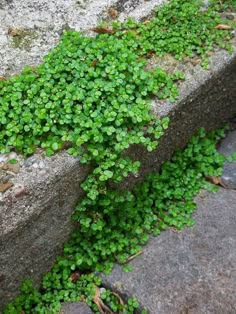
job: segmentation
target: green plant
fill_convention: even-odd
[[[135,255],[141,250],[141,246],[147,242],[150,234],[157,235],[163,230],[169,227],[180,229],[193,224],[192,214],[196,207],[193,199],[202,187],[214,191],[218,188],[204,179],[209,176],[220,176],[226,157],[218,153],[216,149],[216,143],[225,134],[222,130],[211,132],[207,137],[204,130],[200,130],[197,135],[193,137],[184,151],[177,151],[170,161],[166,162],[162,167],[160,172],[148,175],[144,182],[135,187],[134,190],[124,193],[108,189],[106,194],[100,194],[98,199],[91,204],[86,197],[77,207],[73,218],[79,223],[77,228],[73,233],[69,242],[64,245],[64,255],[58,258],[52,270],[44,276],[40,293],[27,283],[23,286],[21,295],[5,309],[4,314],[17,313],[21,310],[27,313],[56,313],[60,307],[60,301],[72,301],[85,300],[97,314],[98,307],[94,302],[95,288],[101,285],[101,280],[92,273],[88,275],[79,275],[90,271],[101,271],[110,272],[114,262],[125,264],[131,255]],[[119,300],[107,290],[102,295],[102,300],[118,313],[121,308]],[[129,301],[125,307],[126,313],[134,313],[134,309],[138,306],[136,301]]]
[[[57,313],[62,301],[72,301],[85,300],[95,312],[99,310],[94,300],[94,296],[101,282],[91,271],[101,271],[110,272],[115,261],[125,265],[130,256],[139,253],[142,245],[146,243],[150,234],[157,235],[168,226],[180,228],[194,224],[191,215],[196,206],[192,198],[203,187],[213,187],[203,179],[207,175],[219,175],[224,159],[215,149],[215,143],[221,134],[217,132],[206,137],[203,131],[193,138],[184,152],[177,152],[171,161],[166,163],[159,174],[152,174],[147,177],[145,182],[124,194],[118,192],[109,187],[109,180],[120,182],[131,173],[137,173],[140,165],[139,160],[132,160],[124,154],[131,145],[142,145],[150,152],[157,148],[158,141],[168,127],[169,118],[160,119],[151,112],[150,98],[154,97],[158,99],[168,98],[173,102],[179,94],[175,82],[184,78],[183,72],[167,73],[158,67],[152,70],[147,70],[148,58],[154,54],[160,57],[166,54],[172,54],[178,59],[197,56],[202,57],[202,65],[207,66],[207,53],[218,46],[231,50],[228,40],[232,37],[230,31],[220,31],[215,28],[222,20],[216,10],[221,10],[220,1],[215,1],[206,11],[201,9],[201,1],[185,0],[174,0],[157,9],[155,17],[143,23],[130,20],[124,23],[114,22],[112,30],[105,25],[101,25],[101,30],[107,34],[100,34],[95,38],[86,37],[80,33],[71,31],[65,32],[58,46],[45,57],[44,63],[36,67],[26,67],[21,75],[0,82],[0,152],[8,152],[13,149],[26,155],[33,154],[37,146],[44,148],[48,156],[66,147],[71,155],[81,155],[81,163],[91,164],[92,171],[81,185],[86,194],[76,208],[72,218],[79,224],[69,242],[65,244],[63,256],[59,257],[51,271],[44,276],[40,291],[35,290],[29,281],[22,286],[22,294],[5,309],[4,313]],[[122,307],[117,297],[108,290],[103,290],[102,297],[114,311],[120,311]],[[127,313],[134,313],[138,303],[134,300],[129,300],[123,307]],[[76,277],[79,271],[82,276]]]

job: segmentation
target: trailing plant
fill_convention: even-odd
[[[203,176],[219,173],[224,159],[216,152],[214,144],[220,134],[216,133],[206,138],[203,130],[191,142],[185,151],[176,153],[171,162],[167,162],[160,173],[148,176],[144,183],[124,195],[109,188],[107,182],[111,180],[119,182],[131,173],[137,173],[140,165],[139,160],[132,160],[124,154],[131,145],[143,145],[150,152],[157,148],[158,141],[168,126],[168,118],[160,119],[152,113],[150,101],[153,96],[159,99],[167,98],[174,101],[178,95],[176,81],[185,77],[181,72],[167,73],[158,67],[148,71],[148,59],[154,55],[172,54],[179,60],[187,56],[191,58],[197,56],[202,58],[202,65],[207,66],[207,53],[217,46],[231,50],[229,42],[233,34],[228,30],[220,30],[215,27],[222,22],[218,13],[220,1],[216,1],[206,9],[202,10],[202,2],[190,0],[174,0],[156,10],[156,14],[150,21],[138,22],[129,19],[126,23],[114,22],[112,29],[103,24],[93,30],[99,33],[96,38],[87,37],[78,32],[72,31],[65,32],[58,46],[45,57],[43,63],[36,67],[26,67],[20,75],[0,82],[0,152],[8,152],[13,149],[26,155],[34,154],[36,147],[42,147],[48,156],[64,148],[74,156],[81,155],[80,161],[91,165],[92,171],[81,185],[86,195],[76,208],[73,219],[78,222],[78,226],[65,246],[63,256],[58,258],[52,270],[44,276],[41,291],[36,291],[28,281],[22,286],[22,294],[11,304],[7,307],[4,313],[55,313],[60,307],[60,302],[84,300],[92,307],[95,312],[99,310],[94,299],[97,289],[101,282],[91,271],[111,271],[114,262],[126,263],[130,255],[138,255],[142,244],[146,243],[150,234],[158,234],[169,225],[180,229],[193,223],[191,215],[195,207],[193,197],[206,183]],[[118,298],[107,290],[100,296],[116,312],[123,310],[127,313],[133,313],[138,302],[132,299],[125,305],[121,305]],[[75,277],[79,270],[82,276]]]
[[[59,44],[44,59],[44,63],[34,68],[26,66],[21,75],[0,82],[0,152],[7,152],[14,149],[27,155],[32,154],[38,146],[45,148],[47,156],[69,145],[68,153],[75,155],[81,154],[81,163],[90,163],[94,169],[82,186],[89,198],[95,200],[99,193],[104,193],[106,184],[109,179],[119,182],[131,172],[138,172],[139,162],[124,158],[123,153],[131,144],[142,144],[150,151],[157,147],[158,141],[168,126],[168,118],[160,119],[151,112],[150,97],[167,98],[173,100],[179,95],[174,81],[184,77],[180,72],[168,74],[159,68],[149,71],[145,67],[149,55],[153,53],[161,56],[169,52],[179,59],[187,55],[191,57],[198,55],[206,60],[207,51],[212,50],[215,45],[230,49],[228,42],[232,35],[229,30],[219,30],[214,27],[221,21],[214,5],[203,12],[200,1],[184,0],[174,0],[156,10],[156,16],[145,23],[129,20],[125,23],[115,22],[112,30],[104,28],[96,38],[89,38],[76,31],[65,32]]]
[[[64,245],[64,255],[58,258],[52,270],[44,276],[40,292],[34,289],[31,283],[27,282],[22,286],[22,294],[4,310],[4,314],[24,313],[56,313],[60,307],[60,302],[85,300],[97,314],[99,309],[94,301],[96,287],[101,286],[101,280],[92,273],[85,275],[89,271],[101,271],[110,272],[115,261],[124,264],[129,261],[129,257],[139,253],[142,245],[146,243],[150,234],[157,235],[163,230],[169,227],[180,229],[194,224],[192,214],[196,207],[194,198],[202,187],[214,192],[218,188],[207,181],[205,177],[220,176],[222,172],[222,167],[226,158],[216,150],[216,143],[225,134],[222,130],[211,132],[207,137],[204,130],[200,130],[197,135],[193,137],[184,151],[177,150],[172,159],[163,165],[160,172],[148,175],[144,182],[135,187],[133,191],[125,193],[109,190],[105,194],[101,194],[94,204],[87,204],[86,198],[77,207],[73,219],[78,222],[78,227],[73,233],[69,242]],[[121,305],[118,298],[108,290],[103,290],[101,298],[117,313],[123,309],[127,313],[133,313],[138,305],[137,301],[130,299],[126,305]]]

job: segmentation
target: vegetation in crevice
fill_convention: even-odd
[[[169,74],[157,67],[149,72],[146,68],[150,55],[155,54],[159,56],[169,53],[179,60],[185,57],[201,56],[203,65],[207,67],[207,53],[217,46],[231,50],[229,40],[233,37],[229,29],[216,29],[222,21],[218,12],[220,1],[216,1],[206,9],[201,9],[202,2],[190,0],[174,0],[157,9],[155,18],[142,23],[129,20],[124,23],[114,22],[112,29],[103,24],[93,30],[99,33],[96,38],[85,37],[82,33],[71,31],[65,32],[58,46],[46,56],[43,63],[36,67],[26,67],[20,75],[0,82],[0,152],[8,152],[13,149],[26,155],[32,154],[37,147],[42,147],[48,156],[66,147],[71,155],[81,155],[81,162],[91,164],[93,170],[82,184],[85,196],[76,208],[72,218],[78,223],[78,228],[73,233],[69,242],[65,244],[64,255],[58,258],[51,272],[45,275],[40,292],[35,290],[28,281],[22,286],[22,294],[11,304],[7,307],[4,313],[55,313],[60,307],[60,302],[67,301],[85,300],[95,312],[100,310],[94,301],[95,288],[102,284],[91,271],[111,271],[114,262],[125,263],[130,256],[138,253],[150,234],[158,234],[169,225],[178,229],[194,224],[191,215],[195,207],[193,198],[200,188],[208,186],[204,176],[219,175],[224,159],[215,149],[215,143],[221,134],[217,132],[206,137],[203,130],[194,138],[183,152],[177,152],[171,161],[166,163],[159,174],[150,174],[143,183],[124,195],[107,187],[108,180],[120,182],[131,173],[137,173],[140,165],[139,160],[132,160],[123,153],[132,145],[142,144],[150,152],[157,148],[158,141],[168,126],[168,118],[160,119],[151,112],[150,100],[153,96],[159,99],[168,98],[173,102],[179,94],[175,82],[184,76],[178,72]],[[116,314],[124,307],[127,313],[133,313],[138,303],[132,299],[123,307],[112,293],[105,289],[104,299]],[[76,278],[78,270],[82,273]]]
[[[179,59],[186,55],[191,56],[198,55],[203,58],[217,45],[230,50],[229,40],[232,36],[230,30],[220,30],[215,28],[221,21],[220,16],[215,10],[216,6],[211,6],[203,12],[200,1],[182,0],[174,0],[156,9],[156,17],[143,23],[130,20],[124,23],[114,22],[112,30],[104,26],[94,29],[100,33],[96,38],[86,37],[78,32],[71,31],[65,32],[58,46],[46,56],[43,63],[35,68],[26,67],[21,75],[0,81],[0,152],[6,152],[14,149],[27,155],[32,154],[38,146],[45,148],[47,156],[69,145],[68,152],[75,155],[82,154],[81,162],[93,164],[94,169],[82,186],[93,201],[105,188],[107,180],[120,181],[131,172],[138,172],[139,162],[124,158],[123,151],[133,144],[142,144],[150,151],[157,147],[158,141],[168,126],[168,118],[161,119],[151,113],[150,97],[177,99],[178,91],[174,81],[184,77],[181,73],[168,74],[159,68],[149,71],[145,69],[149,55],[154,53],[159,56],[169,52]]]
[[[101,284],[101,279],[97,278],[92,271],[101,271],[110,272],[114,262],[125,264],[131,256],[139,254],[142,245],[146,243],[150,235],[157,235],[163,230],[169,227],[180,229],[194,224],[192,214],[196,208],[194,198],[202,187],[215,192],[217,187],[206,181],[206,177],[217,177],[221,175],[225,157],[216,150],[216,142],[224,135],[224,131],[220,130],[206,135],[204,130],[200,130],[183,151],[177,151],[172,158],[163,165],[160,172],[148,175],[144,182],[125,194],[112,190],[101,196],[98,201],[88,207],[85,200],[77,206],[75,213],[73,217],[79,223],[79,227],[74,231],[69,242],[64,245],[64,255],[58,258],[52,270],[44,276],[40,291],[35,290],[29,280],[22,285],[22,293],[5,309],[4,314],[26,313],[57,313],[61,306],[61,302],[72,301],[86,301],[95,313],[99,313],[99,309],[94,299],[95,292]],[[107,289],[102,288],[101,297],[104,303],[115,313],[121,313],[123,308],[124,313],[134,313],[139,304],[136,299],[130,299],[126,305],[122,305],[117,297]],[[130,270],[128,266],[125,270]]]

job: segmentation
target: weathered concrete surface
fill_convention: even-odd
[[[227,162],[225,163],[223,173],[221,177],[221,180],[224,185],[231,189],[236,189],[236,161],[231,161],[233,162]],[[236,152],[236,130],[232,132],[221,142],[219,149],[219,150],[223,155],[229,156]]]
[[[86,169],[80,172],[79,160],[62,153],[51,158],[44,158],[44,169],[36,168],[32,165],[26,168],[22,166],[21,170],[14,180],[14,187],[5,193],[0,202],[0,309],[11,296],[15,294],[19,286],[26,277],[34,278],[38,284],[42,275],[51,268],[57,255],[62,251],[63,244],[67,239],[73,228],[70,217],[78,199],[82,193],[79,185],[86,175]]]
[[[198,209],[195,215],[196,225],[179,233],[169,230],[164,232],[156,238],[152,238],[144,248],[142,254],[131,262],[134,271],[128,273],[122,272],[120,266],[116,266],[112,274],[104,277],[104,283],[111,288],[126,296],[136,296],[142,307],[147,309],[149,314],[232,314],[236,313],[236,229],[236,192],[228,190],[220,189],[215,195],[203,191],[197,198]]]
[[[117,9],[119,19],[124,20],[128,15],[137,18],[142,17],[151,11],[157,5],[167,0],[124,0],[120,1],[116,0],[54,0],[50,1],[44,0],[35,1],[29,0],[1,0],[0,5],[0,58],[1,62],[0,75],[4,76],[18,73],[25,65],[35,65],[40,63],[43,57],[58,43],[60,36],[65,29],[86,30],[97,25],[100,20],[111,18],[108,10],[112,7]]]
[[[0,214],[0,308],[13,296],[17,293],[17,289],[24,278],[29,276],[39,283],[39,279],[51,266],[56,255],[61,254],[62,244],[67,238],[73,226],[70,220],[70,216],[76,203],[81,196],[80,184],[87,174],[88,169],[80,166],[79,159],[74,159],[63,153],[50,159],[40,155],[45,165],[36,169],[33,165],[29,166],[27,171],[23,160],[20,172],[12,178],[13,187],[1,195]],[[170,127],[161,141],[157,152],[148,154],[140,148],[132,148],[129,152],[131,156],[141,158],[143,165],[138,177],[131,177],[122,187],[130,187],[138,180],[142,180],[143,176],[148,172],[159,169],[162,162],[169,158],[177,147],[183,147],[198,128],[203,127],[210,129],[221,126],[223,122],[236,115],[236,46],[234,38],[233,43],[235,51],[230,57],[225,51],[219,51],[211,57],[211,71],[204,71],[199,67],[186,66],[186,81],[180,84],[180,96],[179,101],[173,104],[167,103],[153,103],[154,111],[161,116],[169,115],[171,119]],[[32,5],[31,1],[19,1],[1,2],[1,34],[0,43],[3,43],[0,52],[5,54],[1,56],[2,75],[15,73],[21,69],[23,65],[39,63],[43,55],[47,53],[57,42],[61,31],[65,25],[77,29],[86,29],[96,25],[97,21],[107,15],[107,9],[116,2],[110,1],[86,1],[84,10],[76,9],[74,1],[53,1],[49,3],[42,0]],[[36,24],[36,30],[43,31],[26,47],[12,48],[11,29],[8,35],[9,28],[14,27],[29,30],[31,22]],[[148,15],[153,6],[162,1],[143,1],[121,1],[118,5],[126,11],[119,16],[123,19],[128,14],[138,18]],[[127,3],[131,4],[134,8],[127,9]]]
[[[60,314],[91,314],[93,313],[89,307],[83,302],[74,302],[72,303],[64,303],[62,308],[59,313]]]

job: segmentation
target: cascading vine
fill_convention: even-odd
[[[137,173],[140,165],[139,160],[131,160],[124,152],[132,145],[142,145],[150,152],[156,149],[160,138],[168,127],[169,118],[160,119],[151,111],[150,98],[175,100],[178,95],[177,80],[185,78],[182,72],[167,73],[159,67],[149,70],[147,66],[149,58],[156,56],[161,57],[169,53],[179,60],[199,56],[204,67],[208,67],[207,53],[217,46],[231,50],[229,41],[232,37],[230,30],[220,30],[215,27],[221,23],[227,23],[233,27],[232,21],[222,21],[219,11],[227,8],[218,1],[214,1],[203,11],[201,1],[185,0],[173,0],[156,10],[156,14],[152,19],[141,22],[129,20],[124,23],[116,22],[111,26],[103,24],[95,29],[99,33],[96,38],[87,37],[78,32],[72,31],[65,32],[58,46],[45,57],[43,63],[36,67],[26,67],[20,75],[0,82],[0,152],[8,152],[13,149],[26,155],[33,154],[37,147],[42,147],[48,156],[64,148],[72,155],[81,155],[81,163],[91,164],[91,172],[81,186],[85,192],[85,196],[76,208],[72,218],[78,222],[79,228],[74,231],[69,242],[65,244],[64,255],[58,258],[51,272],[45,275],[40,292],[36,291],[28,280],[23,286],[21,296],[6,308],[5,313],[55,313],[60,307],[60,302],[85,299],[95,312],[99,310],[93,300],[95,286],[101,285],[101,281],[92,274],[83,274],[78,280],[74,280],[76,272],[101,271],[110,272],[114,262],[125,263],[130,256],[138,253],[150,234],[158,234],[168,226],[179,228],[192,224],[191,214],[195,208],[193,197],[205,184],[204,175],[218,175],[225,159],[215,150],[215,143],[220,133],[211,134],[207,139],[202,131],[193,139],[185,151],[176,153],[171,162],[166,163],[159,174],[151,174],[144,183],[124,195],[108,187],[108,181],[120,182],[131,173]],[[117,314],[123,308],[116,297],[106,290],[103,297]],[[131,300],[124,307],[127,313],[133,313],[138,304],[135,300]]]

